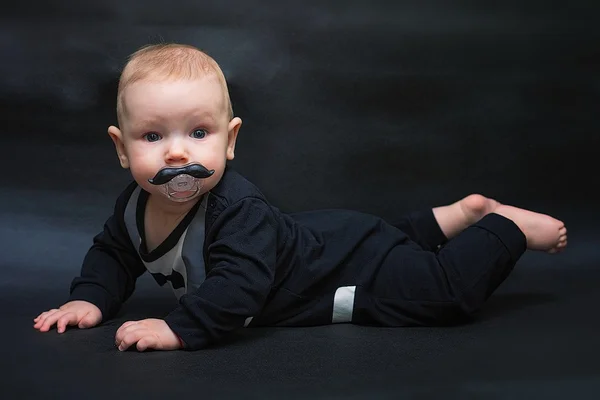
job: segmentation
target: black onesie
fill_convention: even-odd
[[[144,212],[148,194],[133,181],[120,195],[111,216],[85,256],[80,276],[72,280],[70,300],[85,300],[99,306],[105,320],[112,318],[133,292],[137,278],[148,270],[159,284],[172,290],[179,299],[179,306],[165,317],[165,321],[184,341],[186,349],[199,349],[242,326],[300,326],[346,323],[390,326],[443,325],[458,322],[474,313],[508,275],[526,248],[525,236],[513,222],[497,214],[490,214],[448,242],[430,210],[413,213],[393,224],[375,216],[348,210],[323,210],[286,215],[271,205],[253,184],[228,167],[218,185],[200,200],[164,242],[151,252],[147,252],[144,237]]]

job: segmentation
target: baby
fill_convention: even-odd
[[[449,205],[415,212],[392,224],[378,217],[347,210],[330,210],[285,214],[270,204],[256,187],[226,164],[234,158],[236,141],[242,120],[234,116],[225,78],[217,63],[205,53],[189,45],[163,44],[143,47],[131,56],[121,75],[117,98],[118,127],[107,128],[122,167],[130,169],[133,179],[117,199],[113,212],[84,258],[80,276],[72,280],[69,301],[34,318],[34,328],[44,333],[55,325],[60,334],[70,325],[88,329],[114,317],[133,292],[137,278],[148,271],[160,285],[174,291],[179,305],[163,318],[125,322],[116,332],[115,343],[119,349],[196,350],[204,347],[245,326],[305,326],[341,323],[383,326],[445,325],[459,323],[476,313],[491,294],[503,282],[527,248],[554,253],[562,251],[567,243],[565,224],[549,216],[505,205],[475,193]]]

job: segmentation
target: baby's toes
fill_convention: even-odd
[[[558,243],[552,250],[555,250],[551,253],[553,254],[556,253],[561,252],[564,250],[567,245],[567,244],[566,240]]]
[[[558,239],[555,246],[548,250],[548,253],[553,254],[558,253],[564,250],[567,245],[567,238],[566,233],[565,235],[561,235]]]

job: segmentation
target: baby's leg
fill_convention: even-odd
[[[490,213],[496,213],[513,221],[523,232],[527,238],[527,248],[533,250],[541,250],[555,253],[564,249],[567,244],[566,228],[562,222],[549,216],[518,208],[501,204],[495,200],[474,193],[450,205],[434,208],[433,212],[440,227],[448,239],[453,238],[469,226],[477,222]]]
[[[404,232],[411,240],[419,245],[423,250],[430,251],[436,251],[439,245],[444,244],[448,239],[440,228],[432,209],[426,209],[417,211],[404,215],[401,219],[394,221],[394,226]]]
[[[439,245],[443,244],[457,235],[469,226],[475,223],[495,209],[499,203],[492,199],[487,198],[483,196],[474,194],[466,197],[452,204],[414,212],[404,216],[399,220],[395,221],[393,225],[404,232],[424,249],[430,251],[435,251]]]
[[[480,195],[473,194],[462,199],[452,204],[438,207],[431,209],[414,212],[404,216],[393,224],[407,234],[410,238],[421,246],[424,250],[433,251],[437,250],[438,246],[444,244],[448,240],[453,238],[469,226],[477,222],[486,215],[492,212],[499,204],[498,202]]]
[[[460,224],[467,224],[473,219],[480,219],[457,234],[437,252],[428,251],[416,243],[409,243],[398,246],[391,251],[373,279],[357,285],[354,323],[363,324],[379,324],[397,326],[443,324],[456,322],[476,312],[511,272],[519,258],[527,249],[548,251],[553,254],[567,246],[566,229],[563,223],[547,215],[497,203],[492,213],[488,207],[473,207],[486,215],[482,218],[476,213],[472,215],[453,205],[438,209],[437,214],[441,216],[441,224],[446,229],[460,230]]]
[[[526,250],[526,237],[515,222],[493,212],[467,228],[451,240],[437,252],[426,251],[413,242],[398,245],[389,252],[381,265],[377,266],[375,274],[357,284],[353,322],[360,324],[381,324],[389,326],[434,325],[456,323],[478,311],[489,297],[508,276],[521,256]]]

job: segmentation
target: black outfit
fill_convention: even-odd
[[[497,214],[490,214],[448,242],[430,210],[413,213],[394,225],[374,216],[347,210],[325,210],[292,214],[284,214],[270,204],[256,187],[232,169],[227,168],[219,184],[199,201],[167,239],[152,252],[147,251],[144,239],[144,211],[148,194],[133,182],[119,196],[114,211],[84,259],[81,275],[72,281],[70,300],[85,300],[99,306],[105,320],[113,317],[134,290],[136,279],[148,270],[160,284],[174,291],[179,300],[179,306],[164,318],[172,330],[181,337],[188,349],[199,349],[242,326],[305,326],[344,322],[387,326],[438,325],[456,323],[475,312],[508,275],[526,248],[526,238],[513,222]]]

